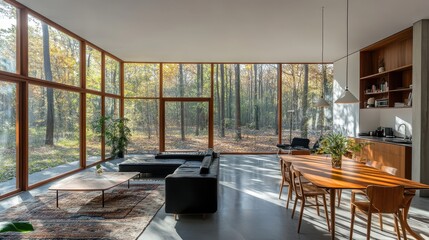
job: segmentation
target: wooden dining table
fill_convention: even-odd
[[[368,185],[390,186],[403,185],[407,193],[405,196],[404,221],[407,232],[417,239],[424,239],[413,231],[407,223],[407,218],[412,199],[415,195],[415,191],[421,189],[429,189],[429,185],[424,184],[388,174],[378,169],[366,166],[365,164],[359,163],[347,158],[343,157],[342,169],[332,168],[331,162],[330,158],[323,155],[282,155],[281,158],[283,161],[290,162],[294,168],[300,171],[304,177],[313,184],[321,188],[327,189],[330,195],[330,207],[331,233],[332,239],[335,239],[335,206],[336,190],[341,189],[366,189]]]

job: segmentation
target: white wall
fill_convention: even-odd
[[[333,127],[334,131],[343,133],[349,136],[356,136],[359,131],[359,104],[333,104]],[[346,57],[335,62],[334,63],[334,75],[333,98],[334,101],[338,99],[344,91],[346,83]],[[359,99],[359,52],[349,55],[348,83],[349,90],[353,95]]]
[[[400,108],[394,109],[391,108],[387,109],[361,109],[360,112],[359,128],[360,132],[366,132],[375,130],[378,127],[389,127],[393,128],[395,136],[403,137],[405,133],[405,129],[402,127],[398,130],[399,125],[403,123],[407,126],[406,135],[408,136],[412,135],[412,108]]]

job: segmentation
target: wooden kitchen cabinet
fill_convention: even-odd
[[[411,179],[411,164],[412,158],[411,154],[412,150],[411,146],[407,146],[399,144],[385,142],[362,138],[353,138],[354,141],[359,142],[368,142],[372,144],[366,146],[360,153],[356,154],[358,159],[363,162],[365,162],[369,160],[378,162],[382,166],[389,166],[398,169],[396,175],[396,176]]]

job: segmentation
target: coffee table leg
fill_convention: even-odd
[[[130,187],[130,180],[128,180],[128,190]]]
[[[57,209],[59,206],[58,202],[59,198],[59,193],[58,192],[60,191],[56,190],[56,205]]]
[[[102,190],[102,207],[104,207],[104,190]]]
[[[336,193],[336,189],[331,189],[329,190],[330,194],[330,200],[331,222],[331,239],[335,240],[335,205]]]

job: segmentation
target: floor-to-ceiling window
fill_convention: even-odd
[[[215,142],[214,146],[215,150],[223,152],[273,152],[278,141],[278,125],[277,86],[279,75],[278,64],[217,64],[215,67],[214,82],[215,86],[214,91],[214,113],[215,131],[214,136]]]
[[[209,140],[208,130],[209,98],[211,98],[211,64],[164,64],[162,69],[163,73],[163,96],[166,101],[160,106],[163,108],[164,118],[160,121],[164,121],[165,131],[165,150],[203,150],[207,148]]]
[[[125,118],[129,119],[128,126],[130,127],[132,134],[128,148],[128,154],[151,153],[156,153],[159,149],[159,110],[160,64],[125,63],[124,68],[124,82],[126,83],[124,87],[125,95],[124,112]]]
[[[102,160],[101,148],[102,146],[100,134],[96,130],[100,119],[102,115],[102,98],[101,94],[102,88],[102,52],[93,47],[87,44],[86,49],[85,63],[86,65],[86,89],[93,90],[97,92],[90,94],[86,94],[86,165],[88,165]]]
[[[17,39],[17,9],[13,6],[3,1],[0,1],[0,70],[8,72],[16,72],[16,65]]]
[[[17,124],[17,84],[0,81],[0,157],[0,195],[2,195],[12,191],[18,188],[16,176],[17,176],[17,143],[16,139],[17,127],[16,122]]]
[[[322,96],[322,89],[324,92],[324,96],[327,101],[332,103],[333,70],[333,65],[329,64],[325,65],[326,71],[322,71],[322,64],[282,64],[282,71],[282,139],[284,143],[289,143],[290,138],[297,137],[309,138],[311,142],[310,146],[321,137],[323,127],[324,132],[328,132],[332,130],[332,104],[328,107],[324,108],[317,108],[314,103],[318,98]]]
[[[80,93],[53,87],[40,86],[30,83],[28,89],[28,172],[30,185],[56,176],[69,171],[79,168],[80,140],[80,126],[79,121],[80,111]],[[80,86],[80,42],[37,18],[29,15],[28,20],[28,42],[29,76],[48,81],[73,86]]]

